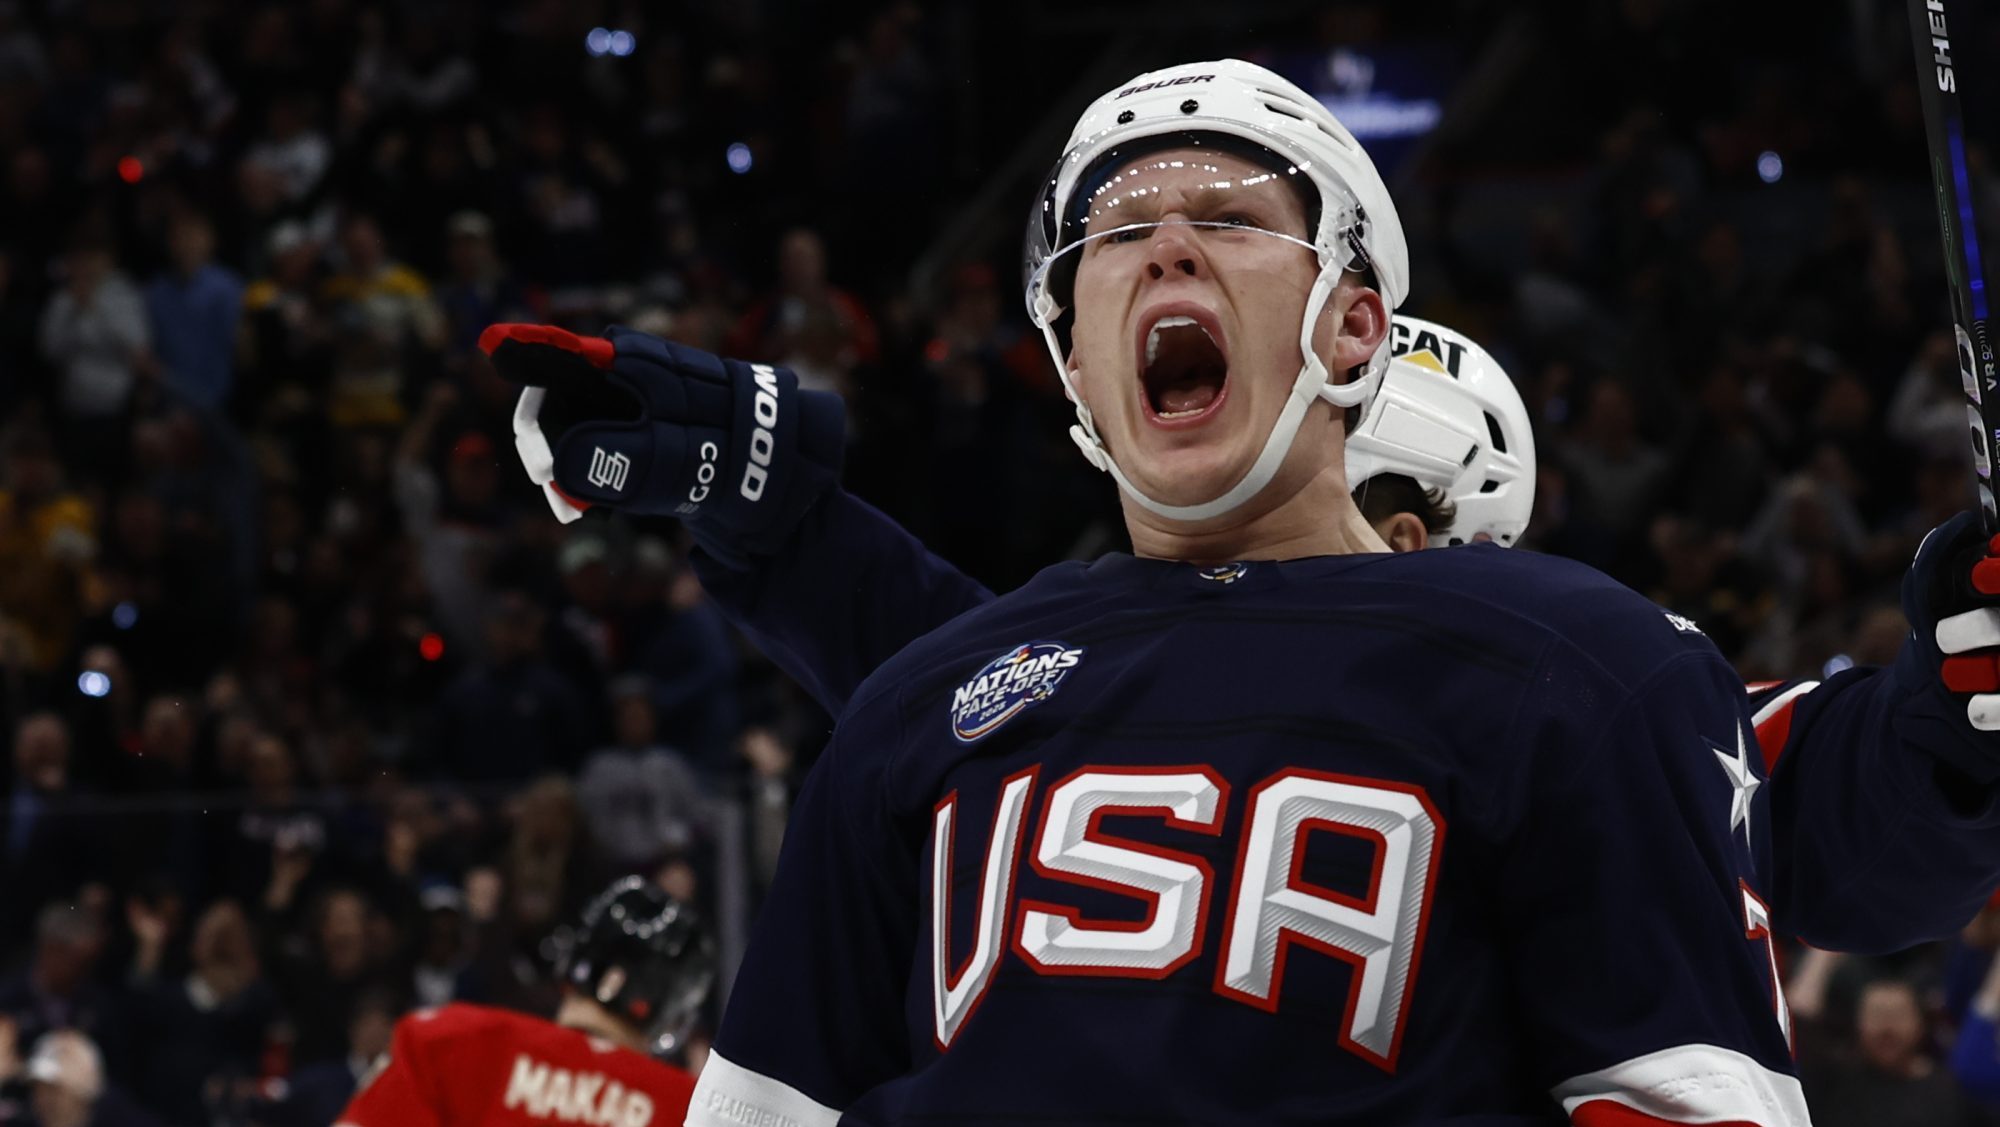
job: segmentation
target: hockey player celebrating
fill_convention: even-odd
[[[458,1003],[410,1015],[397,1024],[390,1053],[337,1120],[337,1127],[505,1127],[547,1123],[591,1124],[597,1127],[671,1127],[683,1121],[695,1080],[657,1057],[678,1051],[713,979],[714,958],[709,940],[691,911],[652,885],[630,876],[612,885],[587,907],[559,965],[566,994],[553,1023],[518,1013]]]
[[[862,686],[800,803],[782,872],[690,1121],[976,1116],[1347,1122],[1574,1122],[1805,1122],[1788,1062],[1760,885],[1773,837],[1738,687],[1708,642],[1587,568],[1490,550],[1388,556],[1347,495],[1340,457],[1347,411],[1369,405],[1405,265],[1393,210],[1366,159],[1326,112],[1267,71],[1221,62],[1148,75],[1100,100],[1080,127],[1031,228],[1031,301],[1079,407],[1079,444],[1118,479],[1138,557],[1059,567],[922,640]],[[703,375],[677,403],[640,391],[653,414],[635,424],[558,427],[554,449],[525,433],[522,452],[562,506],[693,480],[675,506],[702,538],[795,522],[825,481],[825,432],[782,371],[747,369],[629,335],[568,346],[614,377],[629,363],[675,364]],[[730,387],[754,424],[687,437],[686,419],[730,413]],[[506,331],[493,351],[543,348],[530,333]],[[1024,1077],[1019,1048],[1042,1047]],[[1827,761],[1820,778],[1861,766]]]

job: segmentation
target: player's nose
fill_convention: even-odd
[[[1197,278],[1208,276],[1208,266],[1194,235],[1194,229],[1186,225],[1186,218],[1169,216],[1147,242],[1148,251],[1145,268],[1149,279],[1158,281],[1175,274]]]

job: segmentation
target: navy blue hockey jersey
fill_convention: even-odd
[[[1749,705],[1769,782],[1774,842],[1763,882],[1779,932],[1830,950],[1888,952],[1954,933],[1986,903],[2000,868],[2000,795],[1969,807],[1948,801],[1933,775],[1934,755],[1908,743],[1892,722],[1895,703],[1928,676],[1914,643],[1888,668],[1855,668],[1820,682],[1792,681],[1749,686]],[[867,676],[911,642],[959,615],[991,601],[996,596],[931,553],[898,524],[852,495],[838,489],[804,517],[787,551],[744,572],[720,567],[697,553],[694,560],[705,587],[727,615],[831,712],[839,715]],[[1687,619],[1668,619],[1683,630],[1699,630]]]
[[[689,1123],[1474,1124],[1804,1124],[1758,873],[1769,872],[1772,816],[1742,685],[1707,639],[1593,570],[1498,547],[1202,567],[1121,556],[1059,567],[919,640],[861,685],[799,801],[779,869],[690,1114]]]

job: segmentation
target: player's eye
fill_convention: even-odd
[[[1115,230],[1107,234],[1103,241],[1117,243],[1135,242],[1145,238],[1151,231],[1151,226],[1138,226]]]

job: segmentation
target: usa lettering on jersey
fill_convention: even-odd
[[[587,1124],[596,1127],[649,1127],[654,1117],[654,1104],[649,1095],[626,1087],[598,1072],[574,1072],[556,1067],[525,1054],[517,1055],[504,1099],[504,1108],[523,1111],[530,1117],[558,1122]]]
[[[1422,787],[1297,768],[1263,779],[1248,791],[1242,843],[1212,988],[1219,996],[1276,1013],[1287,949],[1296,944],[1349,961],[1357,966],[1339,1044],[1374,1065],[1394,1072],[1443,846],[1444,822]],[[1013,914],[1017,860],[1039,771],[1030,768],[1005,780],[982,858],[973,950],[953,968],[950,894],[958,802],[955,792],[936,806],[932,832],[933,1037],[938,1049],[947,1050],[983,996],[1008,948],[1038,973],[1164,979],[1202,951],[1215,876],[1197,856],[1105,836],[1097,829],[1097,814],[1112,812],[1158,816],[1175,828],[1218,835],[1230,788],[1212,767],[1194,765],[1178,768],[1083,768],[1047,788],[1039,826],[1029,847],[1029,863],[1046,876],[1120,891],[1148,904],[1147,920],[1137,926],[1088,921],[1062,905],[1024,900]],[[1362,901],[1300,882],[1297,870],[1307,836],[1317,831],[1350,834],[1372,842],[1376,854],[1373,887]]]

